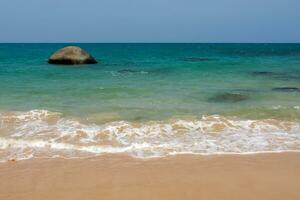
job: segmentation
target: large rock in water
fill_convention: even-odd
[[[97,62],[92,56],[82,49],[78,47],[74,46],[69,46],[61,49],[56,52],[49,58],[48,63],[53,64],[73,65],[82,64],[96,64]]]

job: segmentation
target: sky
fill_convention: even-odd
[[[0,0],[0,42],[100,42],[199,42],[251,42],[300,42],[300,0]]]

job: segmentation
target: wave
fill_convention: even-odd
[[[232,117],[232,118],[216,115],[208,116],[204,116],[199,120],[192,120],[153,121],[141,123],[128,122],[124,121],[112,122],[104,124],[86,124],[74,119],[66,118],[60,113],[43,110],[34,110],[26,112],[18,112],[0,113],[0,161],[27,159],[34,157],[55,157],[59,156],[69,158],[92,156],[107,153],[125,153],[138,158],[147,158],[189,153],[190,154],[214,154],[239,153],[243,154],[265,152],[292,151],[296,151],[300,150],[300,121],[285,121],[272,119],[256,120],[241,119]]]

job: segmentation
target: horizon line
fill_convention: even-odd
[[[0,44],[300,44],[300,40],[299,42],[0,42]]]

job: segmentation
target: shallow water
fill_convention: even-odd
[[[48,155],[49,148],[52,155],[78,156],[83,153],[127,152],[138,157],[148,157],[182,153],[213,153],[232,152],[241,153],[265,151],[300,150],[299,144],[300,98],[300,57],[300,44],[79,44],[90,53],[100,62],[95,65],[88,65],[76,68],[48,64],[47,59],[55,50],[67,44],[0,44],[0,123],[0,155],[3,159],[27,157],[34,155]],[[48,116],[55,117],[49,121]],[[297,88],[292,90],[284,88]]]

